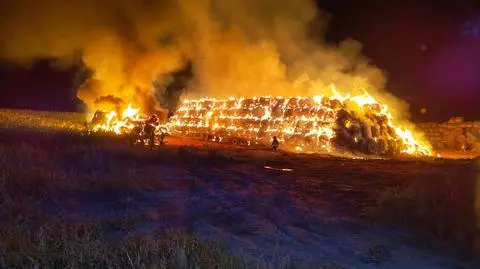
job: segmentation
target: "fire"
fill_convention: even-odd
[[[123,111],[122,115],[122,119],[131,118],[136,116],[140,110],[141,109],[136,108],[132,108],[130,103],[127,108]]]
[[[331,96],[317,96],[277,97],[267,96],[246,98],[246,97],[222,99],[206,98],[195,100],[185,100],[167,123],[155,125],[155,134],[170,133],[180,136],[199,136],[219,142],[228,141],[237,144],[269,144],[273,136],[276,136],[283,146],[295,152],[331,152],[341,148],[374,155],[391,155],[397,153],[421,156],[432,156],[431,146],[424,142],[411,130],[395,122],[388,106],[380,103],[366,91],[360,95],[353,96],[349,94],[343,95],[336,91],[335,87],[331,86]],[[115,111],[97,112],[92,121],[92,131],[119,134],[141,133],[150,118],[141,114],[140,109],[129,106],[119,114]]]
[[[133,143],[149,144],[153,145],[163,143],[163,138],[168,132],[168,131],[165,125],[159,124],[157,116],[148,117],[140,113],[140,108],[134,108],[130,103],[127,108],[120,113],[113,111],[102,111],[100,110],[95,113],[90,123],[90,132],[101,133],[108,133],[118,135],[125,135],[131,137]],[[161,137],[159,141],[157,141],[157,137]]]
[[[139,113],[140,109],[138,108],[133,108],[130,103],[127,108],[122,112],[120,117],[116,111],[107,111],[109,112],[101,111],[97,111],[94,116],[92,120],[93,125],[91,129],[94,132],[109,132],[117,134],[123,134],[128,132],[135,128],[135,122],[141,121],[144,117]]]
[[[412,131],[400,125],[395,123],[387,105],[380,104],[376,99],[365,91],[363,95],[353,96],[340,94],[332,88],[333,95],[329,97],[321,96],[306,97],[302,96],[292,97],[274,97],[268,96],[247,98],[243,97],[225,99],[205,98],[197,100],[185,100],[168,123],[169,128],[172,133],[183,136],[188,135],[202,135],[218,141],[228,139],[235,143],[255,144],[262,143],[268,143],[274,135],[287,146],[291,146],[292,150],[298,152],[311,151],[318,152],[325,151],[330,152],[339,147],[343,147],[371,154],[383,154],[404,153],[412,155],[433,155],[430,146],[416,137]]]

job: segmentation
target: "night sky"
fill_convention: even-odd
[[[388,73],[388,90],[410,104],[410,111],[415,121],[439,121],[448,119],[451,115],[457,115],[472,119],[480,119],[480,14],[479,1],[453,1],[346,1],[318,1],[323,8],[334,15],[327,35],[329,40],[337,41],[350,36],[364,44],[364,52],[374,63]],[[428,108],[424,116],[419,112],[422,107]],[[369,2],[368,6],[362,2]]]
[[[364,46],[364,54],[368,56],[374,64],[386,71],[388,75],[388,90],[398,97],[408,102],[414,121],[443,121],[454,115],[464,116],[468,119],[480,119],[480,11],[479,4],[475,5],[473,1],[413,1],[368,1],[370,4],[359,3],[367,1],[320,1],[319,6],[333,15],[327,34],[328,41],[334,42],[351,37],[361,42]],[[19,69],[2,63],[0,67],[0,107],[23,108],[52,110],[73,111],[79,107],[74,103],[76,70],[53,71],[46,62],[39,62],[28,70]],[[419,113],[422,107],[428,108],[426,114]],[[450,2],[446,4],[437,2]]]

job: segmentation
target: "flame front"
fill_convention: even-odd
[[[394,151],[414,155],[433,155],[429,143],[424,143],[410,130],[394,122],[392,115],[389,111],[388,106],[380,104],[375,98],[366,92],[362,95],[354,96],[338,94],[333,87],[334,96],[328,97],[320,96],[306,97],[302,96],[292,97],[274,97],[268,96],[247,98],[243,97],[225,99],[205,98],[197,100],[185,100],[170,120],[168,125],[171,132],[178,135],[210,134],[219,139],[231,138],[235,141],[243,141],[247,144],[268,142],[274,136],[297,152],[310,151],[334,151],[336,146],[342,145],[348,147],[355,146],[368,153],[386,153],[389,148]],[[353,141],[341,142],[340,136],[342,132]]]
[[[332,87],[333,94],[329,97],[323,96],[306,97],[302,96],[292,97],[275,97],[269,96],[245,98],[246,97],[222,99],[208,98],[184,101],[167,123],[158,125],[157,128],[179,136],[198,135],[208,136],[219,141],[230,139],[238,143],[242,142],[248,145],[261,143],[267,144],[274,135],[286,146],[297,152],[311,151],[316,152],[331,152],[340,146],[372,154],[381,154],[404,153],[411,155],[426,156],[432,156],[431,146],[423,141],[409,129],[395,122],[387,105],[381,104],[372,96],[365,91],[362,95],[353,96],[340,94]],[[92,131],[110,132],[116,134],[128,134],[149,118],[139,113],[140,109],[129,106],[121,113],[111,111],[103,112],[103,120],[92,120],[93,126]]]
[[[136,127],[135,122],[141,121],[144,117],[139,113],[140,109],[138,108],[133,108],[130,103],[127,108],[121,113],[121,117],[116,111],[100,112],[103,114],[96,114],[92,120],[93,125],[90,131],[97,132],[109,132],[114,133],[118,135],[128,133]]]

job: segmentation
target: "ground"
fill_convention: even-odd
[[[0,242],[11,242],[0,244],[0,267],[18,264],[43,264],[50,260],[17,242],[11,227],[21,227],[20,232],[33,231],[33,235],[44,234],[45,223],[60,223],[60,227],[75,227],[79,223],[94,223],[102,226],[101,241],[118,242],[130,235],[165,240],[167,234],[172,232],[194,237],[200,242],[224,243],[228,253],[226,258],[210,260],[205,257],[220,255],[203,250],[194,252],[198,259],[207,259],[199,268],[234,268],[231,264],[252,262],[263,268],[393,268],[479,268],[474,259],[479,242],[475,205],[478,201],[477,159],[359,159],[272,152],[267,149],[252,149],[171,137],[167,139],[167,145],[153,150],[130,146],[117,139],[86,137],[76,133],[81,129],[83,118],[77,114],[55,114],[7,110],[0,112],[0,206],[4,228],[0,229]],[[128,268],[138,268],[132,264],[141,261],[128,258]],[[15,250],[25,254],[23,260],[12,254]],[[41,242],[33,240],[37,250]],[[119,268],[106,266],[89,268]],[[163,246],[162,253],[169,250]]]

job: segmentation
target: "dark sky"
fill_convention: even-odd
[[[388,89],[395,95],[407,101],[410,105],[413,121],[443,121],[455,114],[472,119],[480,119],[480,7],[472,1],[369,1],[319,0],[319,6],[333,15],[327,35],[328,40],[334,42],[351,37],[361,42],[364,46],[364,53],[378,66],[388,73]],[[74,70],[56,71],[49,69],[47,63],[40,63],[30,71],[14,70],[5,66],[0,66],[0,107],[67,110],[75,110],[76,106],[72,101],[74,94],[73,87],[75,74]],[[427,113],[423,115],[418,112],[423,107],[427,108]]]
[[[458,115],[473,119],[480,119],[480,2],[459,0],[455,1],[407,1],[325,1],[319,0],[319,5],[333,14],[327,38],[335,42],[350,36],[364,44],[364,52],[374,63],[388,73],[388,89],[397,96],[409,102],[413,119],[418,121],[431,120],[446,120],[452,115]],[[418,112],[423,107],[427,108],[427,114],[423,115]]]

